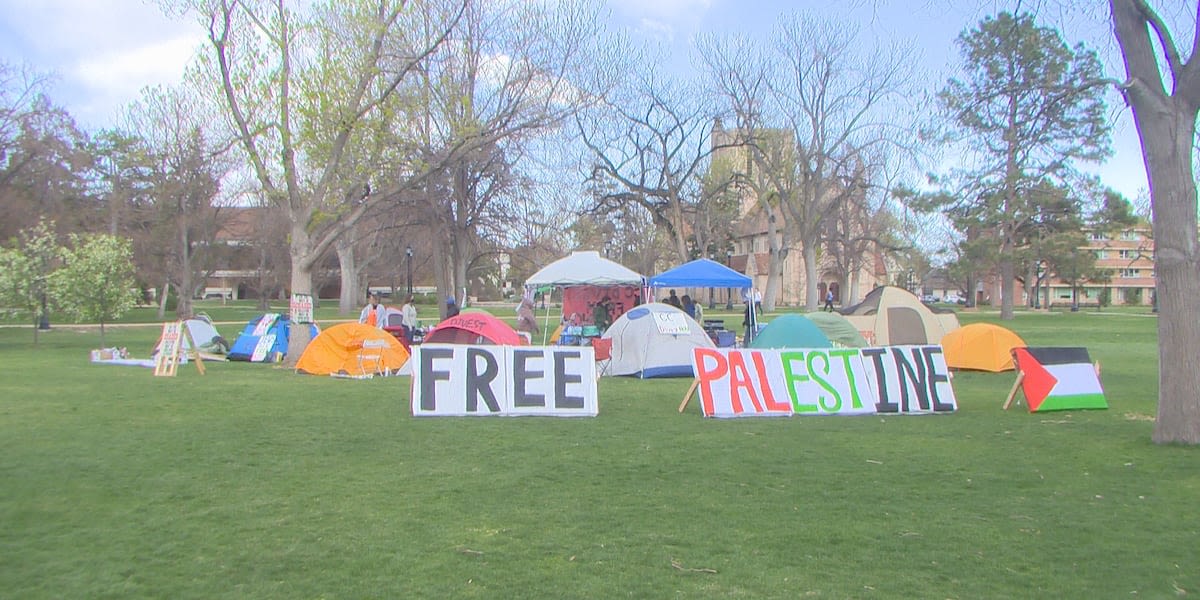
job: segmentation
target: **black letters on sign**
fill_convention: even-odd
[[[419,366],[421,374],[421,410],[426,411],[436,411],[435,388],[436,381],[449,381],[450,372],[442,370],[437,371],[433,370],[433,361],[440,359],[444,360],[453,358],[453,349],[447,348],[423,348],[420,353],[421,362]]]
[[[532,358],[540,358],[544,356],[541,351],[513,350],[514,365],[512,370],[513,380],[513,391],[514,407],[530,407],[545,406],[545,396],[538,394],[527,394],[526,389],[526,381],[530,379],[540,379],[544,377],[544,371],[532,371],[528,369],[528,361]]]
[[[927,381],[925,365],[919,348],[911,348],[913,362],[905,356],[904,349],[898,348],[892,348],[892,354],[897,373],[901,396],[901,403],[902,411],[907,413],[912,410],[909,398],[909,386],[906,382],[911,382],[911,386],[916,394],[918,406],[925,411],[929,410],[929,400],[927,392]]]
[[[579,359],[582,354],[578,351],[555,351],[554,356],[555,398],[555,407],[566,409],[583,409],[585,399],[581,396],[567,396],[565,387],[570,383],[581,383],[582,377],[576,374],[567,374],[565,368],[566,358]]]
[[[499,367],[492,353],[475,348],[468,348],[466,356],[467,369],[466,384],[466,410],[475,413],[478,409],[478,401],[482,397],[489,411],[494,413],[499,412],[500,408],[491,385],[499,371]],[[484,371],[478,372],[479,359],[483,359]]]
[[[950,378],[945,374],[938,374],[936,370],[933,358],[934,354],[943,354],[942,348],[937,346],[927,346],[922,349],[928,374],[929,385],[928,383],[929,395],[935,412],[950,412],[954,410],[954,406],[950,404],[946,404],[942,403],[939,397],[937,389],[937,384],[941,382],[948,382]]]
[[[876,413],[899,413],[899,406],[895,403],[889,401],[886,380],[886,372],[884,367],[883,356],[886,351],[886,348],[867,348],[862,350],[862,354],[872,360],[876,377],[878,394],[878,401],[876,404]]]

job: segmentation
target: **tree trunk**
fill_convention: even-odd
[[[1004,244],[1005,248],[1002,253],[998,266],[999,266],[1001,305],[1000,320],[1012,320],[1014,317],[1014,285],[1015,267],[1011,258],[1012,249],[1010,244],[1006,241]]]
[[[848,289],[843,292],[842,307],[852,306],[858,303],[859,299],[858,289],[861,283],[861,265],[852,270],[850,276],[848,284]]]
[[[1024,274],[1024,278],[1023,288],[1025,296],[1025,303],[1026,307],[1032,309],[1034,305],[1034,300],[1036,295],[1035,288],[1037,281],[1036,267],[1034,262],[1029,264]]]
[[[1200,322],[1195,317],[1196,305],[1200,295],[1200,261],[1195,220],[1197,212],[1196,190],[1192,167],[1192,141],[1196,135],[1192,119],[1180,119],[1165,124],[1166,119],[1155,119],[1155,125],[1138,123],[1148,164],[1152,203],[1159,313],[1158,327],[1159,347],[1159,404],[1153,440],[1158,443],[1180,442],[1200,445],[1200,369],[1192,368],[1183,358],[1191,355],[1195,348],[1200,346]]]
[[[187,226],[187,219],[179,216],[178,221],[178,250],[180,254],[180,283],[176,311],[177,318],[186,319],[192,316],[193,308],[192,304],[193,274],[191,263],[191,252]]]
[[[782,265],[783,259],[781,258],[782,250],[778,248],[773,248],[768,257],[768,275],[766,289],[762,291],[762,309],[765,311],[774,311],[776,307],[776,299],[779,295],[780,290],[782,286]]]
[[[682,203],[677,194],[671,193],[671,215],[673,236],[677,254],[681,264],[688,262],[690,259],[688,251]]]
[[[810,243],[807,239],[803,243],[803,254],[805,274],[805,307],[807,312],[813,312],[817,310],[818,306],[818,286],[817,263],[817,254],[816,243]]]
[[[358,269],[356,261],[352,236],[348,234],[335,243],[335,249],[339,264],[341,287],[339,297],[339,314],[344,315],[350,314],[360,305],[364,303]]]
[[[157,317],[160,321],[165,319],[165,311],[168,300],[170,287],[170,283],[166,282],[162,288],[162,291],[157,312]]]
[[[311,240],[302,219],[294,219],[291,229],[290,257],[291,267],[291,294],[313,294],[313,265],[315,261],[311,260]],[[294,368],[300,357],[311,340],[309,326],[291,322],[289,328],[289,342],[284,366]]]
[[[438,313],[438,320],[444,320],[446,316],[446,310],[445,299],[454,294],[454,287],[447,258],[448,251],[446,240],[433,239],[431,244],[432,256],[432,264],[434,273],[436,292],[435,300]]]
[[[1150,35],[1144,8],[1131,0],[1109,0],[1115,35],[1120,45],[1128,77],[1134,82],[1125,91],[1134,116],[1150,185],[1157,283],[1159,355],[1159,403],[1153,439],[1156,443],[1200,444],[1200,369],[1193,368],[1187,359],[1200,343],[1200,324],[1195,317],[1195,305],[1200,296],[1200,264],[1198,260],[1197,203],[1193,164],[1193,146],[1196,134],[1195,123],[1198,108],[1192,99],[1200,91],[1195,72],[1199,58],[1193,54],[1186,64],[1177,66],[1183,73],[1175,78],[1174,96],[1168,96],[1162,82],[1162,73]]]

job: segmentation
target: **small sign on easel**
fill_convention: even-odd
[[[204,375],[205,371],[199,352],[191,335],[183,321],[163,323],[163,328],[158,347],[159,351],[155,359],[154,376],[175,376],[181,357],[185,355],[194,361],[200,374]]]

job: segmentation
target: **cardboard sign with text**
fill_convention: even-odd
[[[411,408],[413,416],[554,416],[559,417],[596,416],[598,412],[595,361],[592,347],[475,346],[448,344],[423,344],[414,347],[411,359],[412,372]]]
[[[693,352],[693,372],[696,377],[704,416],[719,417],[816,415],[923,414],[955,412],[957,406],[941,346],[892,346],[876,348],[826,348],[769,350],[697,348]]]

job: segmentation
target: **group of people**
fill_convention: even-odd
[[[701,321],[703,317],[703,309],[702,304],[693,300],[690,295],[686,294],[681,297],[677,296],[675,290],[671,289],[668,296],[664,301],[664,303],[671,305],[682,310],[694,320]]]
[[[386,308],[381,304],[379,295],[375,293],[370,293],[368,303],[360,312],[359,323],[381,328],[388,326]],[[401,324],[406,339],[410,344],[414,338],[414,333],[418,326],[417,310],[412,295],[408,295],[400,311],[401,315]]]

